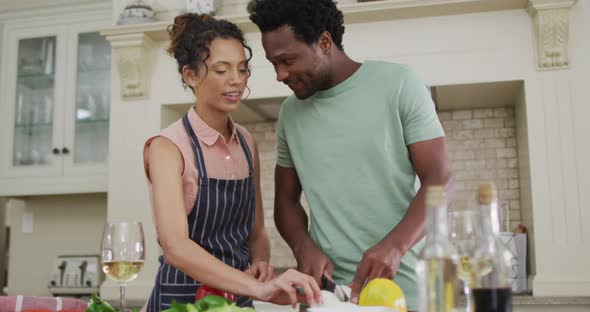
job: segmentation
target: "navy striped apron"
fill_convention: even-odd
[[[237,137],[246,156],[249,168],[249,174],[247,178],[239,180],[225,180],[208,178],[202,151],[199,141],[190,125],[187,114],[183,118],[183,123],[191,141],[199,175],[197,199],[188,216],[189,237],[207,251],[221,261],[239,270],[244,271],[249,267],[249,249],[247,244],[253,225],[255,206],[255,193],[253,179],[253,159],[245,140],[241,133],[237,130]],[[162,255],[159,259],[160,266],[156,278],[155,285],[149,300],[147,310],[149,312],[159,311],[170,308],[172,302],[187,303],[194,303],[196,290],[201,284],[180,270],[166,263]],[[242,306],[253,306],[250,298],[238,296],[237,305]]]

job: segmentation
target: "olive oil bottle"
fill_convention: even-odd
[[[460,289],[460,285],[457,272],[458,256],[457,251],[450,241],[447,220],[447,210],[445,193],[442,186],[428,186],[426,196],[427,215],[426,234],[426,242],[420,254],[416,267],[416,271],[418,279],[418,284],[420,308],[420,312],[451,312],[457,310],[457,300]]]

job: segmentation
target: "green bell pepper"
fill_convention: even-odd
[[[252,308],[241,308],[233,304],[229,306],[227,306],[221,307],[206,311],[209,312],[254,312],[256,311]]]
[[[241,308],[237,306],[233,303],[227,299],[223,297],[215,295],[209,295],[198,300],[193,304],[184,304],[173,302],[170,308],[161,312],[255,312],[254,308]]]
[[[208,295],[198,300],[194,303],[195,307],[200,311],[198,312],[204,312],[218,308],[227,306],[231,305],[231,301],[223,297],[216,295]]]

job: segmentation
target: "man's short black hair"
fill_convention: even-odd
[[[342,38],[345,28],[343,25],[343,15],[341,11],[337,9],[336,4],[333,0],[251,0],[248,6],[251,21],[255,23],[262,33],[273,31],[285,25],[290,26],[298,39],[308,44],[316,42],[324,31],[329,32],[334,42],[339,49],[343,51]]]

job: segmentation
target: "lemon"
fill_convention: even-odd
[[[361,306],[383,306],[391,308],[400,312],[407,312],[407,308],[405,298],[402,290],[396,283],[389,279],[383,278],[377,278],[370,281],[361,291],[358,303]]]

